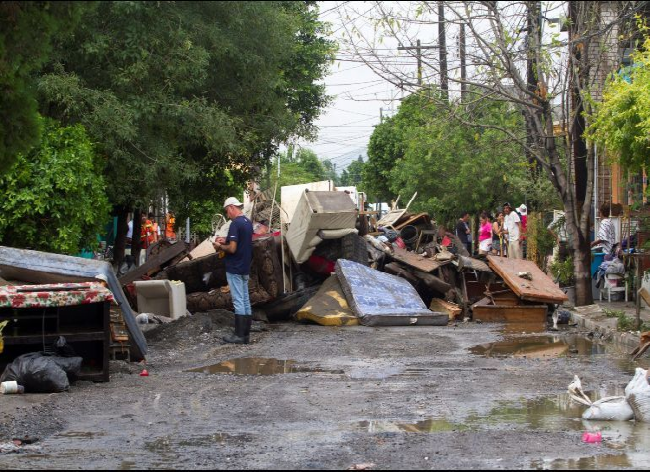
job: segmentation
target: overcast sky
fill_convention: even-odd
[[[423,6],[421,2],[394,1],[380,2],[352,1],[319,2],[321,20],[331,24],[332,38],[339,43],[339,50],[325,82],[328,95],[334,97],[331,105],[325,109],[316,124],[320,131],[315,142],[298,141],[297,145],[314,150],[321,160],[329,159],[336,165],[339,172],[361,154],[365,157],[367,145],[374,128],[380,121],[380,108],[385,117],[397,110],[402,97],[408,94],[379,75],[371,68],[384,69],[383,75],[394,82],[398,79],[413,83],[417,81],[417,62],[414,51],[398,51],[398,45],[410,46],[420,39],[423,46],[431,46],[435,48],[423,50],[423,83],[439,83],[439,78],[429,65],[437,62],[439,52],[435,47],[438,43],[437,11],[434,5],[424,13],[415,11]],[[459,76],[459,29],[447,23],[446,37],[450,76]],[[386,33],[386,24],[378,27],[379,19],[383,15],[401,20],[398,37]],[[563,2],[543,2],[545,17],[560,17]],[[457,84],[450,84],[451,93],[456,92]],[[545,32],[553,32],[553,26],[547,26]],[[349,45],[351,35],[356,46]],[[390,68],[390,75],[384,72]],[[447,20],[452,16],[448,11]],[[472,74],[470,65],[468,75]]]
[[[323,113],[316,123],[319,129],[318,139],[314,142],[299,141],[300,145],[314,150],[321,159],[329,159],[336,165],[339,172],[360,154],[365,155],[366,147],[374,126],[380,122],[380,108],[388,109],[397,107],[398,101],[385,100],[402,96],[395,87],[378,76],[366,65],[353,59],[352,51],[345,44],[341,43],[336,62],[331,66],[329,75],[325,80],[328,94],[334,97],[332,103]],[[333,39],[340,40],[346,36],[345,26],[339,15],[349,2],[320,2],[321,19],[332,24]],[[354,2],[368,10],[375,3]]]

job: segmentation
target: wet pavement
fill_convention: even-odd
[[[374,463],[376,469],[530,468],[535,469],[646,469],[650,461],[650,424],[627,422],[594,422],[580,419],[585,407],[571,402],[565,390],[577,373],[592,400],[621,393],[638,365],[648,368],[648,357],[632,363],[627,355],[564,326],[559,334],[470,322],[453,327],[337,328],[290,324],[274,325],[268,332],[255,335],[251,346],[227,346],[203,340],[189,349],[175,350],[164,342],[150,345],[149,378],[126,372],[112,375],[111,383],[79,385],[66,394],[43,396],[42,402],[62,424],[58,431],[19,452],[0,456],[4,468],[135,469],[147,468],[218,469],[259,468],[316,469],[348,468],[356,464]],[[602,444],[586,444],[580,439],[584,431],[603,432]],[[18,411],[29,412],[28,404]]]

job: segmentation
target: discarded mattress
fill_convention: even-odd
[[[42,284],[76,282],[85,282],[94,281],[97,274],[102,274],[106,276],[109,287],[121,309],[130,337],[130,352],[132,360],[143,360],[147,352],[147,344],[143,334],[138,326],[120,283],[108,262],[22,249],[0,246],[0,276],[8,280],[17,280]]]
[[[336,276],[330,276],[323,284],[318,291],[296,314],[296,319],[300,321],[312,321],[320,325],[329,326],[344,326],[359,325],[359,320],[350,308],[344,294],[338,279]]]
[[[354,262],[343,259],[338,259],[336,267],[336,274],[350,306],[363,325],[370,326],[429,325],[442,326],[448,324],[449,316],[445,313],[438,313],[428,310],[420,297],[413,287],[405,280],[399,277],[377,271]]]

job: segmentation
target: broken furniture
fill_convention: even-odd
[[[293,257],[298,264],[306,262],[313,253],[317,245],[325,239],[336,239],[341,238],[356,231],[357,209],[347,194],[340,192],[316,192],[305,190],[297,205],[292,222],[286,235],[287,244]]]
[[[488,258],[490,268],[500,276],[508,286],[517,296],[523,300],[535,302],[560,304],[568,300],[568,297],[550,277],[540,270],[534,262],[523,260],[490,255]],[[530,273],[532,280],[520,277],[519,273]]]
[[[603,293],[605,293],[607,297],[608,302],[611,303],[611,298],[612,292],[624,292],[625,302],[628,302],[628,283],[626,279],[622,276],[618,274],[609,274],[605,273],[603,281],[603,285],[600,289],[600,301],[603,301]]]
[[[0,287],[0,321],[10,321],[3,334],[5,347],[4,351],[0,356],[0,365],[2,369],[20,355],[47,350],[61,335],[66,341],[83,360],[81,372],[78,377],[82,380],[109,381],[109,348],[111,340],[109,324],[110,303],[115,301],[112,293],[101,284],[91,282],[60,284],[12,286]]]
[[[490,268],[503,279],[507,289],[502,285],[496,284],[488,285],[485,297],[472,305],[473,319],[488,322],[528,323],[542,324],[546,322],[548,311],[548,304],[562,303],[568,299],[567,295],[544,273],[533,262],[517,259],[506,258],[490,255],[488,259]]]
[[[42,284],[53,283],[86,282],[95,280],[95,275],[102,274],[107,278],[109,288],[116,300],[120,308],[129,333],[130,340],[131,358],[135,361],[144,360],[147,350],[147,343],[136,321],[122,288],[110,264],[104,261],[92,260],[69,256],[0,246],[0,276],[8,280]]]
[[[336,273],[349,305],[362,324],[368,326],[432,325],[439,326],[446,326],[449,320],[447,313],[438,313],[428,310],[420,297],[413,287],[404,279],[387,273],[383,273],[351,261],[340,259],[336,265]]]
[[[152,313],[168,317],[174,319],[178,319],[186,314],[186,301],[185,284],[179,281],[161,280],[151,280],[147,281],[134,281],[137,295],[138,312],[143,313]]]

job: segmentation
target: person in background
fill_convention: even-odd
[[[517,211],[521,221],[521,233],[520,238],[522,242],[522,256],[525,260],[527,252],[527,207],[525,204],[521,204],[517,209]]]
[[[504,221],[504,228],[503,232],[507,237],[508,244],[507,249],[509,258],[518,259],[522,258],[521,241],[520,237],[521,233],[521,221],[517,213],[512,208],[510,204],[506,202],[503,206],[505,216]]]
[[[151,244],[152,244],[154,240],[153,233],[153,227],[151,222],[144,213],[141,218],[141,249],[148,249]]]
[[[596,240],[591,243],[591,248],[599,250],[607,255],[611,254],[613,246],[616,242],[616,234],[613,220],[610,217],[610,204],[606,202],[601,205],[599,210],[601,219]]]
[[[489,219],[489,215],[485,212],[482,212],[480,216],[479,237],[479,254],[484,255],[489,254],[492,248],[492,225]]]
[[[174,240],[176,239],[176,235],[174,230],[175,224],[175,217],[173,212],[172,211],[168,211],[166,217],[166,219],[165,238],[169,240]]]
[[[455,231],[456,236],[460,239],[461,243],[465,245],[470,255],[472,254],[471,243],[471,232],[468,224],[470,217],[469,212],[462,212],[460,217],[457,223]]]
[[[502,211],[497,213],[497,214],[492,225],[492,252],[496,255],[505,256],[506,254],[504,243],[503,231],[504,215]]]
[[[212,245],[217,252],[222,251],[226,254],[225,263],[227,280],[232,297],[235,313],[235,333],[222,339],[227,343],[248,344],[252,322],[252,310],[249,295],[249,278],[252,259],[252,249],[253,227],[252,223],[243,213],[243,204],[234,197],[230,197],[225,201],[224,206],[228,218],[232,221],[227,238],[218,238]]]
[[[156,221],[153,213],[149,213],[149,221],[151,222],[152,228],[153,242],[156,242],[160,240],[160,229],[158,224]]]

